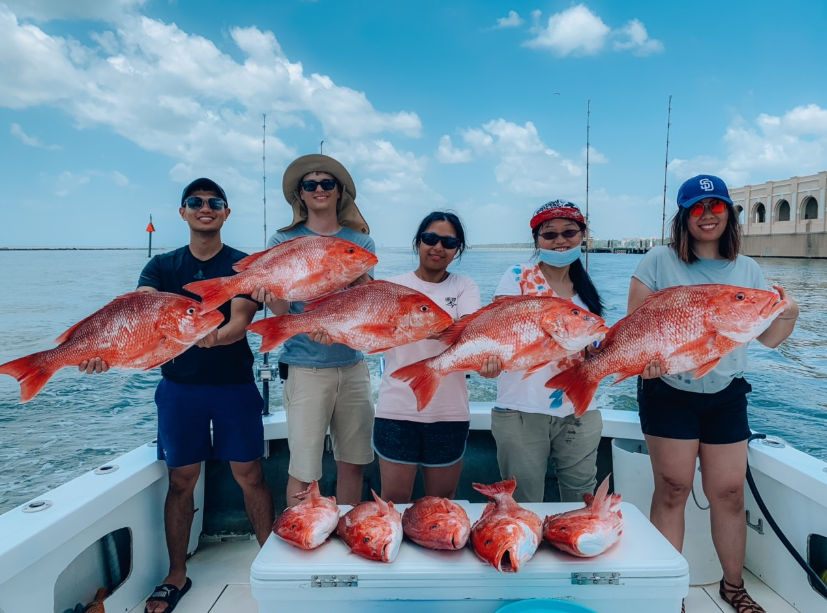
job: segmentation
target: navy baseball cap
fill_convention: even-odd
[[[210,179],[201,177],[195,180],[185,187],[182,193],[181,202],[182,206],[185,199],[193,193],[197,191],[205,191],[214,193],[222,198],[228,205],[228,201],[224,190],[215,182]]]
[[[699,175],[689,179],[682,184],[678,191],[677,198],[677,202],[680,207],[688,208],[697,202],[705,198],[718,198],[730,204],[733,204],[726,185],[723,180],[718,177],[711,175]]]

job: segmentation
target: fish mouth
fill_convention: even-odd
[[[765,318],[770,318],[780,313],[787,305],[786,301],[778,297],[774,300],[770,298],[764,308],[761,310],[760,315]]]
[[[507,550],[503,551],[497,565],[498,569],[502,572],[509,573],[513,573],[517,572],[518,568],[514,563],[512,559],[512,554],[510,549],[505,549]]]

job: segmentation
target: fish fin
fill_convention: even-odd
[[[599,486],[595,494],[591,507],[591,515],[594,517],[605,517],[608,513],[612,500],[608,493],[610,476],[607,476]]]
[[[237,272],[242,272],[248,269],[251,265],[262,257],[270,251],[269,249],[263,251],[251,254],[247,256],[235,263],[232,267],[233,270]]]
[[[295,329],[297,327],[287,325],[296,315],[279,315],[265,318],[258,321],[254,322],[247,326],[247,330],[262,336],[259,353],[263,353],[268,352],[281,345],[287,340],[302,331]]]
[[[0,365],[0,374],[5,374],[13,377],[20,383],[21,389],[20,403],[26,403],[36,396],[54,374],[61,366],[50,363],[47,359],[47,355],[56,350],[51,350],[35,353]]]
[[[214,310],[235,296],[234,288],[228,286],[235,277],[233,276],[227,276],[190,283],[183,286],[184,290],[192,293],[201,297],[201,311],[202,313]]]
[[[690,357],[697,352],[708,352],[714,345],[714,341],[716,336],[716,332],[710,332],[700,337],[692,340],[674,350],[667,358],[668,359],[685,356]]]
[[[375,491],[372,488],[371,490],[374,499],[379,506],[380,510],[379,511],[379,516],[387,515],[391,509],[395,508],[394,507],[392,502],[386,502],[377,495]]]
[[[65,342],[70,339],[74,332],[82,325],[92,318],[95,314],[93,314],[76,323],[64,332],[58,337],[54,341],[57,345]]]
[[[314,480],[310,484],[307,489],[299,493],[293,494],[293,498],[295,498],[299,500],[303,500],[307,498],[310,498],[314,500],[320,498],[320,490],[319,492],[318,482]]]
[[[579,417],[585,413],[595,394],[601,379],[594,380],[590,377],[588,372],[583,372],[583,366],[587,362],[582,362],[572,367],[559,373],[550,379],[544,386],[550,389],[562,389],[574,406],[575,412],[575,417]]]
[[[631,377],[636,376],[640,373],[618,373],[619,376],[613,381],[611,385],[613,386]]]
[[[398,380],[408,382],[417,400],[417,410],[421,411],[427,407],[434,395],[444,374],[442,372],[435,370],[429,366],[430,359],[426,359],[409,365],[396,370],[390,376]]]
[[[505,299],[510,297],[505,297],[480,309],[475,312],[464,317],[443,330],[437,340],[449,346],[453,344],[464,330],[473,322],[478,318],[494,308],[499,308]]]
[[[476,483],[471,484],[474,489],[490,499],[494,499],[499,495],[504,494],[513,495],[516,488],[516,480],[514,477],[489,485]]]
[[[591,506],[593,503],[595,498],[594,495],[590,494],[584,494],[584,502],[587,506]]]
[[[713,370],[719,363],[721,358],[719,357],[703,365],[697,369],[693,378],[694,379],[700,378],[704,376]]]
[[[544,362],[533,366],[527,370],[525,372],[522,378],[523,380],[547,366],[551,362]]]
[[[386,352],[394,348],[393,346],[388,346],[390,347],[385,347],[364,352],[367,355],[373,355]]]

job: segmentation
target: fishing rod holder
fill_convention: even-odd
[[[270,364],[263,364],[258,367],[256,372],[257,376],[257,380],[261,382],[268,382],[273,380],[274,371],[274,367]]]

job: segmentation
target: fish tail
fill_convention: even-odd
[[[516,480],[513,476],[512,478],[492,484],[488,485],[476,483],[472,483],[472,487],[479,492],[490,499],[494,499],[498,496],[504,494],[513,495],[516,488]]]
[[[590,377],[588,372],[583,372],[582,363],[561,372],[549,380],[544,386],[548,388],[562,390],[568,397],[575,409],[575,417],[579,417],[585,413],[595,394],[600,380],[595,380]]]
[[[299,332],[292,326],[287,325],[295,315],[281,315],[277,316],[271,316],[253,323],[248,326],[246,329],[262,336],[259,352],[262,353],[268,352],[281,345],[287,340]]]
[[[214,310],[235,296],[234,288],[228,287],[233,281],[235,277],[229,276],[194,282],[183,286],[183,289],[201,297],[201,311],[206,312]]]
[[[428,364],[428,360],[423,360],[398,369],[391,374],[391,377],[406,382],[408,382],[416,398],[418,411],[425,409],[432,399],[444,375],[441,372],[434,369]]]
[[[52,350],[32,354],[0,365],[0,374],[5,374],[13,377],[20,383],[21,389],[20,403],[31,401],[60,367],[53,364],[46,357]]]
[[[294,499],[303,500],[309,497],[314,498],[318,498],[320,494],[319,486],[317,481],[312,481],[306,490],[292,495]]]

